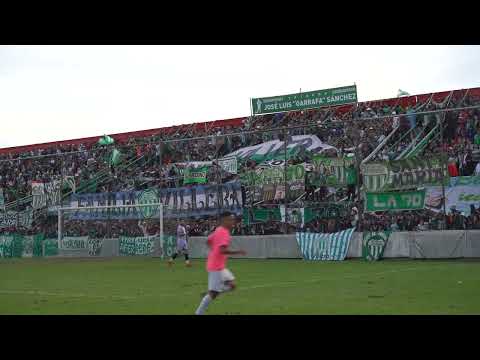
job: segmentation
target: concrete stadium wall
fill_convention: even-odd
[[[458,231],[399,232],[395,232],[391,234],[384,253],[384,258],[439,259],[444,258],[480,258],[480,230],[463,231]],[[232,248],[241,248],[247,251],[247,258],[303,258],[296,241],[295,234],[289,235],[247,236],[234,236],[232,242]],[[207,254],[206,237],[191,237],[190,242],[190,252],[192,258],[205,258]],[[357,232],[353,234],[347,254],[347,258],[360,258],[362,254],[362,233]]]
[[[464,253],[464,257],[467,258],[480,258],[480,230],[468,230],[470,231],[466,231],[466,247]]]

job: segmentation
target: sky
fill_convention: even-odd
[[[359,102],[396,97],[399,89],[418,94],[480,86],[480,46],[258,46],[0,46],[0,147],[15,146],[163,127],[174,125],[248,116],[250,112],[250,98],[280,95],[356,84]]]

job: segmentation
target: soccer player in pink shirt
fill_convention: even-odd
[[[233,214],[229,212],[224,212],[221,217],[221,224],[216,229],[208,238],[207,244],[209,247],[209,251],[207,261],[208,283],[208,292],[203,298],[198,308],[195,313],[197,315],[203,315],[212,300],[214,300],[220,293],[234,290],[236,286],[234,281],[235,279],[232,273],[226,267],[226,263],[229,255],[247,255],[244,250],[233,251],[229,249],[231,238],[230,233],[235,224],[235,218]]]

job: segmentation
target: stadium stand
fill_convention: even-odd
[[[358,175],[353,183],[335,188],[317,185],[306,180],[304,193],[295,199],[270,198],[266,201],[249,201],[248,188],[242,183],[243,204],[245,208],[267,213],[284,205],[288,208],[324,208],[323,215],[309,220],[303,224],[281,221],[273,215],[263,220],[240,223],[233,233],[245,235],[292,233],[299,229],[315,232],[335,232],[355,226],[360,230],[420,231],[434,229],[480,229],[480,207],[473,208],[469,215],[446,209],[447,213],[422,210],[391,213],[364,213],[359,189],[362,185],[361,164],[384,160],[398,160],[444,154],[449,160],[448,170],[451,177],[480,175],[480,108],[480,88],[473,88],[359,103],[336,107],[238,118],[109,135],[115,142],[110,145],[99,145],[100,136],[0,149],[0,186],[3,190],[5,209],[0,232],[30,234],[43,233],[52,238],[56,237],[56,218],[48,212],[47,205],[34,207],[32,223],[24,227],[19,221],[6,221],[7,213],[17,217],[32,208],[32,183],[62,183],[61,198],[65,202],[72,194],[108,193],[156,188],[170,189],[184,186],[184,170],[179,164],[195,162],[213,162],[206,176],[207,185],[220,185],[241,180],[244,173],[258,168],[262,162],[250,159],[240,162],[237,174],[224,171],[218,164],[218,160],[240,149],[295,136],[316,136],[322,143],[332,146],[322,153],[327,157],[355,155],[358,162]],[[69,221],[65,231],[69,236],[94,235],[98,237],[126,234],[142,235],[137,220],[120,221]],[[191,226],[191,235],[207,235],[216,224],[216,215],[202,215],[184,220]],[[289,165],[312,164],[312,158],[304,151],[286,159]],[[117,151],[120,157],[114,160],[113,151]],[[157,225],[152,224],[150,230],[155,231]]]

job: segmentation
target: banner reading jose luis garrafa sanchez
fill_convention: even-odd
[[[285,95],[261,98],[253,98],[251,101],[252,110],[253,114],[261,114],[300,110],[353,103],[357,102],[357,92],[356,85],[343,87],[335,88]]]

